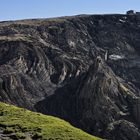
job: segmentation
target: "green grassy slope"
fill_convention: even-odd
[[[29,111],[25,109],[19,108],[12,105],[10,105],[3,103],[0,102],[0,139],[4,138],[17,140],[22,139],[28,139],[28,140],[32,139],[39,140],[37,139],[44,140],[42,139],[47,140],[100,140],[100,138],[95,137],[88,134],[79,129],[76,128],[72,126],[68,123],[60,119],[50,116],[44,115],[40,113],[37,113]]]

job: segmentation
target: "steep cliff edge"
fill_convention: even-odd
[[[51,19],[24,20],[20,21],[2,22],[0,24],[0,101],[11,103],[28,109],[41,112],[45,114],[49,114],[57,116],[66,120],[88,132],[108,139],[119,140],[140,139],[140,119],[140,110],[139,106],[140,102],[140,77],[139,73],[140,69],[140,51],[139,47],[140,41],[140,15],[80,15],[82,16],[66,17]]]

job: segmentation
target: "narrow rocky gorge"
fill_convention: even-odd
[[[140,15],[117,15],[85,15],[47,19],[40,19],[13,21],[0,22],[0,101],[9,103],[35,111],[59,117],[68,121],[73,125],[80,128],[89,133],[106,139],[115,140],[140,140],[140,106],[140,74],[139,76],[140,66]]]

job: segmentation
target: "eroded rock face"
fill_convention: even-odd
[[[139,121],[138,117],[139,111],[138,102],[139,96],[135,96],[137,91],[124,81],[116,76],[112,70],[105,63],[100,57],[97,57],[93,65],[91,65],[87,73],[82,77],[76,79],[77,83],[75,82],[67,85],[57,90],[56,93],[42,101],[39,102],[36,106],[38,110],[48,114],[52,114],[56,116],[62,117],[67,120],[86,131],[92,134],[98,135],[108,139],[115,139],[119,137],[119,139],[128,139],[132,138],[132,135],[135,134],[135,138],[140,139],[139,129],[138,131],[139,125]],[[77,85],[76,89],[73,88],[73,85]],[[129,135],[129,130],[133,134]],[[124,134],[128,132],[128,135]],[[134,133],[137,129],[136,134]],[[134,127],[129,127],[132,126]]]
[[[92,134],[105,138],[115,140],[119,139],[121,140],[140,139],[140,119],[139,121],[140,113],[140,78],[139,74],[140,68],[140,51],[139,47],[140,41],[140,16],[136,15],[81,15],[83,16],[68,17],[52,19],[28,20],[8,22],[1,22],[0,25],[0,101],[7,102],[29,109],[60,117],[68,121],[74,125]]]

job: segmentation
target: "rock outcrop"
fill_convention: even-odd
[[[140,15],[82,15],[81,16],[65,17],[52,19],[24,20],[20,21],[2,22],[0,24],[0,101],[6,102],[32,110],[56,116],[65,119],[77,127],[81,128],[89,133],[108,139],[115,140],[128,140],[132,139],[136,140],[140,139],[140,119],[139,121],[140,113],[140,77],[139,73],[140,69]]]

